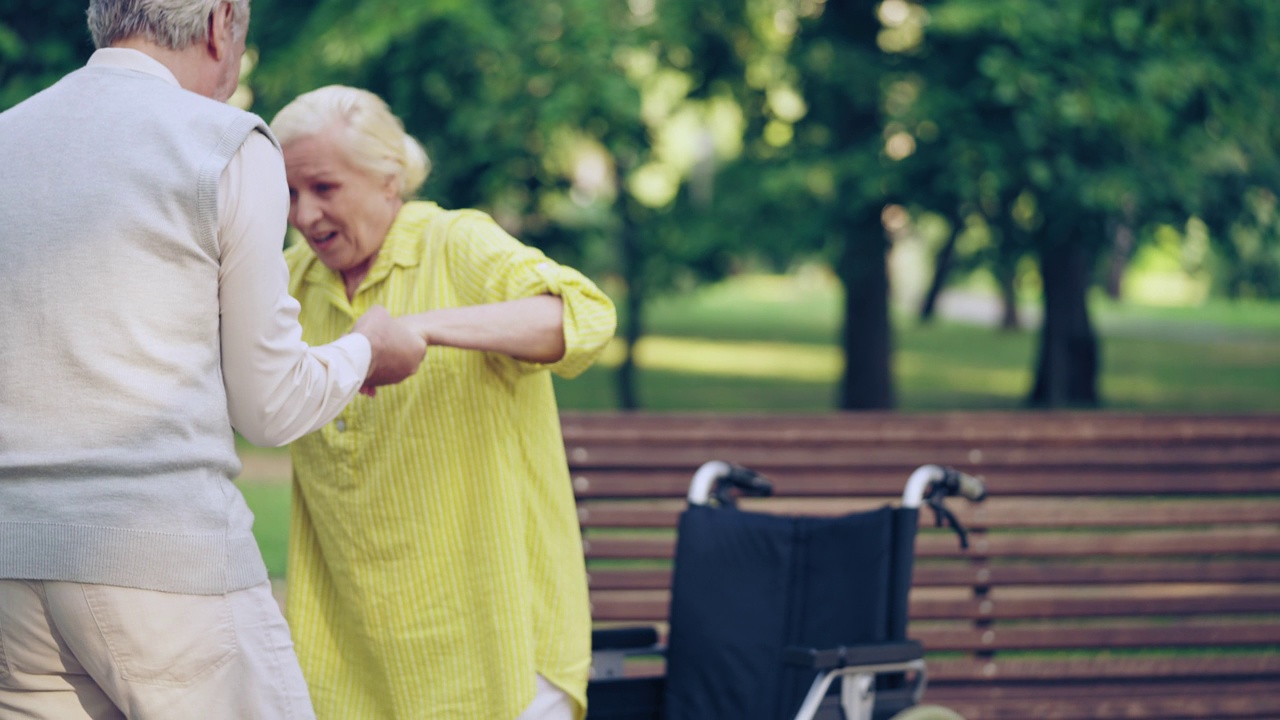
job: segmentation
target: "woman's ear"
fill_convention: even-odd
[[[394,199],[398,200],[400,197],[400,177],[396,174],[392,173],[387,175],[384,181],[383,188],[386,193]]]

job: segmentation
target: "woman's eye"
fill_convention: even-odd
[[[317,184],[314,188],[315,192],[320,195],[326,195],[330,193],[335,187],[334,185],[326,183]]]

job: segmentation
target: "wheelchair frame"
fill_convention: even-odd
[[[820,711],[829,711],[833,704],[828,698],[830,687],[837,679],[841,682],[838,703],[845,720],[872,720],[877,699],[876,678],[884,674],[903,674],[908,685],[892,690],[897,706],[908,709],[920,703],[928,681],[922,646],[916,641],[908,640],[824,649],[791,647],[784,651],[784,664],[794,667],[809,668],[817,673],[795,716],[795,720],[814,720]],[[980,480],[950,468],[937,465],[922,465],[908,478],[901,500],[901,508],[917,509],[926,502],[933,508],[938,525],[949,523],[960,537],[961,547],[968,546],[963,529],[943,504],[944,498],[959,495],[977,503],[985,497],[985,488]],[[735,506],[734,489],[741,495],[764,496],[772,494],[772,486],[766,478],[750,469],[714,459],[704,464],[694,473],[687,498],[690,505]],[[666,649],[657,643],[657,632],[652,628],[623,628],[593,632],[593,679],[615,679],[623,677],[624,663],[627,656],[662,654]]]

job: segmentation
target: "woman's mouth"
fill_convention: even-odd
[[[324,246],[337,237],[338,233],[336,231],[317,235],[311,237],[310,241],[313,247],[319,248]]]

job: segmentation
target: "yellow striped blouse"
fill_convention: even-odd
[[[431,346],[419,372],[400,385],[379,388],[375,398],[359,396],[335,421],[293,444],[293,503],[288,559],[288,618],[319,719],[420,718],[500,720],[514,718],[533,700],[537,672],[571,695],[582,717],[590,659],[590,617],[580,535],[549,372],[572,378],[591,364],[612,336],[617,322],[612,302],[584,276],[510,237],[482,212],[444,210],[430,202],[406,203],[352,302],[347,300],[341,279],[301,243],[287,250],[291,294],[300,301],[305,340],[316,345],[342,336],[371,305],[382,304],[395,316],[438,308],[508,301],[550,292],[563,298],[566,355],[553,365],[528,364],[498,354]]]

